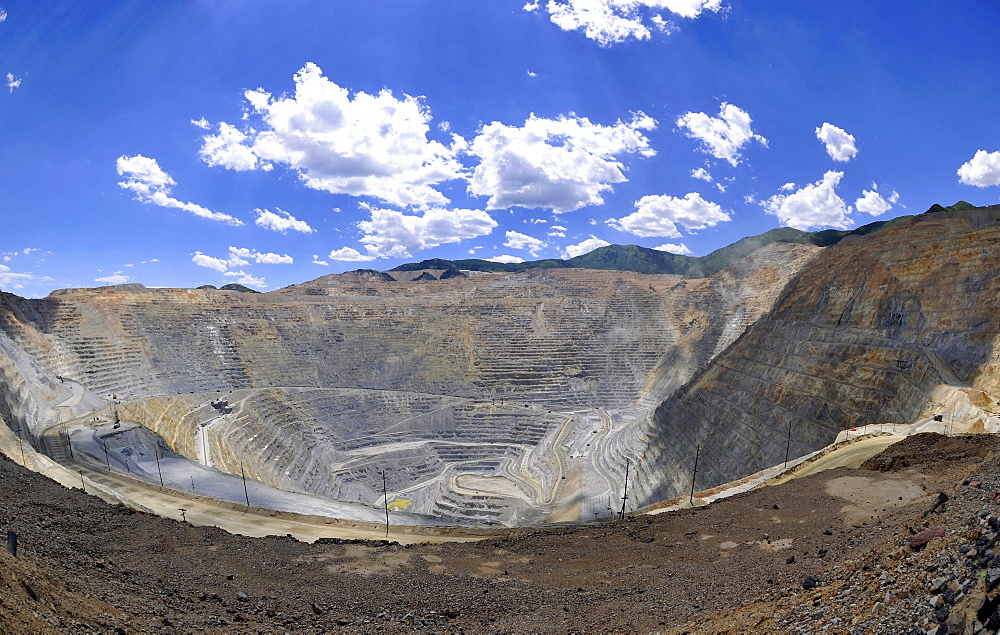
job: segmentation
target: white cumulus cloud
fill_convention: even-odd
[[[231,271],[224,274],[226,276],[237,277],[236,283],[247,286],[262,288],[266,288],[267,286],[265,279],[240,270],[241,271]]]
[[[126,179],[117,184],[122,188],[133,192],[138,200],[144,203],[149,203],[162,207],[180,209],[200,217],[236,226],[243,225],[242,221],[226,214],[212,211],[193,203],[183,202],[169,196],[172,185],[177,184],[166,172],[161,169],[156,160],[139,155],[131,156],[122,155],[117,160],[116,165],[118,174]]]
[[[691,177],[697,179],[702,180],[710,183],[713,182],[713,178],[709,172],[704,168],[701,167],[696,169],[691,170]]]
[[[686,131],[686,136],[701,141],[703,151],[719,159],[724,159],[735,167],[739,162],[741,148],[755,140],[767,147],[767,139],[753,131],[751,126],[752,120],[748,113],[736,106],[725,102],[721,105],[718,117],[712,117],[705,113],[688,112],[677,119],[677,125]]]
[[[94,279],[95,282],[99,282],[107,284],[114,285],[126,283],[129,279],[129,277],[121,274],[121,272],[116,272],[114,274],[97,278]]]
[[[667,243],[653,248],[653,249],[679,255],[687,255],[693,252],[685,245],[681,243],[679,244],[671,244]]]
[[[189,122],[193,125],[199,128],[206,130],[210,129],[211,125],[205,117],[201,117],[200,119],[196,120],[193,119]]]
[[[230,246],[227,258],[220,258],[209,256],[197,251],[192,257],[192,263],[226,273],[233,268],[247,266],[253,261],[260,264],[293,264],[294,260],[291,256],[272,253],[264,253],[247,248],[241,248]]]
[[[196,265],[216,270],[220,272],[228,271],[229,263],[228,259],[222,259],[213,257],[203,254],[200,252],[196,252],[192,257],[192,262]]]
[[[236,171],[247,171],[254,170],[259,167],[264,170],[272,169],[272,164],[260,162],[253,149],[244,144],[248,141],[248,135],[236,127],[222,121],[219,125],[219,132],[214,135],[207,135],[203,137],[203,144],[200,150],[201,158],[210,166],[221,166]]]
[[[12,93],[14,89],[18,88],[22,82],[21,78],[16,77],[12,73],[8,72],[6,75],[6,84],[10,92]]]
[[[325,266],[329,266],[328,262],[320,259],[319,255],[313,253],[311,263],[313,264]]]
[[[515,249],[527,250],[532,257],[537,257],[540,251],[547,246],[546,242],[528,235],[513,231],[507,231],[504,246]]]
[[[316,231],[304,221],[297,219],[289,213],[276,207],[276,213],[265,209],[255,209],[254,212],[258,215],[254,223],[263,228],[284,233],[290,230],[308,234]]]
[[[608,225],[616,229],[642,237],[656,237],[679,238],[681,234],[677,227],[678,224],[689,230],[698,230],[717,225],[718,223],[731,220],[730,216],[717,204],[704,200],[699,193],[689,193],[683,198],[664,195],[646,195],[635,203],[636,211],[628,216],[607,221]]]
[[[561,256],[565,259],[573,258],[590,252],[601,247],[610,245],[611,243],[591,235],[589,238],[577,244],[566,246]]]
[[[498,225],[485,211],[465,209],[448,209],[430,208],[418,214],[407,214],[394,210],[363,206],[371,212],[370,220],[358,222],[358,226],[364,234],[361,239],[368,256],[382,258],[409,257],[415,252],[489,234]]]
[[[777,216],[782,225],[805,231],[826,227],[841,229],[850,229],[854,221],[847,216],[853,211],[836,193],[835,189],[843,176],[843,172],[827,171],[820,181],[805,186],[791,194],[773,196],[761,203],[766,212]]]
[[[328,254],[328,258],[335,261],[339,261],[358,262],[375,260],[376,256],[362,254],[356,249],[349,247],[344,247],[340,249],[333,250]]]
[[[960,167],[957,172],[961,183],[981,187],[1000,185],[1000,151],[988,153],[984,150],[978,150],[973,158]]]
[[[567,229],[566,227],[558,225],[552,225],[547,235],[550,237],[565,238]]]
[[[490,196],[487,209],[500,209],[516,206],[528,208],[549,208],[558,213],[571,211],[586,206],[604,203],[602,193],[612,189],[612,184],[626,181],[624,167],[616,158],[620,154],[638,153],[647,157],[655,154],[641,130],[655,129],[656,121],[640,112],[627,122],[619,121],[610,126],[594,124],[587,119],[575,117],[541,118],[531,115],[522,127],[510,126],[497,122],[484,126],[469,148],[469,152],[481,159],[471,178],[469,190],[473,195]]]
[[[827,152],[832,159],[839,162],[844,162],[848,161],[856,155],[858,151],[855,142],[855,137],[849,134],[842,129],[829,123],[823,123],[821,127],[815,129],[815,133],[818,139],[824,143]]]
[[[658,12],[665,10],[684,18],[695,18],[705,11],[717,12],[723,9],[722,0],[550,0],[544,5],[551,21],[563,30],[570,31],[576,30],[583,31],[585,36],[603,46],[608,46],[631,39],[641,40],[650,39],[652,29],[669,32],[676,28]],[[526,11],[536,11],[541,2],[531,2],[522,7]]]
[[[877,191],[877,185],[873,182],[871,190],[863,190],[862,196],[855,201],[854,206],[860,212],[868,213],[873,216],[878,216],[892,209],[893,205],[899,201],[899,194],[894,190],[887,200]]]
[[[256,263],[271,264],[293,264],[294,260],[291,256],[274,253],[264,253],[246,248],[229,247],[231,261],[236,262],[235,266],[246,264],[248,263],[241,259],[253,259]]]
[[[324,77],[319,66],[308,62],[294,77],[295,89],[293,96],[274,97],[262,89],[251,90],[244,93],[254,118],[259,118],[260,130],[250,127],[241,130],[222,122],[218,134],[205,136],[201,152],[206,163],[235,170],[266,169],[275,164],[285,165],[296,172],[307,187],[328,192],[375,197],[394,205],[423,207],[446,204],[449,200],[433,187],[440,183],[465,176],[456,154],[465,144],[461,137],[453,136],[451,147],[427,138],[431,114],[418,98],[405,95],[399,100],[387,88],[374,95],[358,92],[352,96],[349,91]]]
[[[507,264],[516,264],[523,263],[524,259],[516,256],[510,255],[501,255],[485,259],[486,261]]]

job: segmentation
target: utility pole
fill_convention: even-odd
[[[243,483],[248,510],[249,510],[250,504],[248,494],[248,489],[247,489],[245,473],[244,471],[242,462],[240,462],[241,475],[243,480]]]
[[[26,467],[26,462],[23,447],[22,433],[22,429],[20,426],[18,429],[18,436],[20,451],[22,458],[22,466]]]
[[[154,456],[156,461],[161,489],[164,485],[163,486],[162,472],[160,467],[159,454],[159,448],[157,443],[157,448],[154,448]]]
[[[787,436],[785,457],[784,461],[783,470],[787,465],[790,449],[790,445],[791,427],[792,423],[790,418],[788,425],[788,432]]]
[[[382,474],[384,499],[386,520],[386,536],[388,539],[389,533],[389,512],[387,494],[387,488],[386,475],[383,469]]]
[[[104,438],[103,446],[104,452],[105,450],[107,468],[110,473],[111,471],[110,461],[109,454],[107,440],[105,439]]]
[[[622,507],[620,513],[619,519],[622,520],[624,516],[626,506],[627,498],[628,475],[629,471],[629,461],[630,460],[626,459],[625,469],[626,467],[625,475],[625,479],[623,495],[622,499],[623,501]]]
[[[203,451],[203,455],[204,461],[206,466],[209,466],[209,462],[207,440],[207,429],[205,426],[201,426],[201,431]]]
[[[81,469],[79,472],[81,479],[81,486],[84,493],[86,493],[86,489],[84,477],[83,472]]]
[[[695,485],[697,472],[697,468],[700,455],[700,445],[696,445],[696,458],[693,472],[692,477],[691,490],[689,499],[689,503],[693,506],[693,496],[695,489]]]

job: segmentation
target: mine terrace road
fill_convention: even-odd
[[[193,526],[216,526],[232,533],[255,537],[290,534],[299,540],[310,542],[323,537],[377,540],[386,539],[385,527],[370,523],[346,521],[323,517],[308,516],[257,508],[250,508],[205,497],[188,495],[183,492],[152,486],[117,474],[93,469],[77,463],[76,468],[83,471],[88,479],[114,490],[127,500],[140,500],[143,506],[160,516],[181,520],[180,508],[185,510],[186,521]],[[421,527],[390,525],[389,539],[402,544],[475,541],[490,537],[490,532],[478,532],[452,528],[438,530]]]

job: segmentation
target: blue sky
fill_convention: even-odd
[[[34,298],[57,288],[136,282],[151,286],[187,287],[238,282],[264,291],[359,267],[382,269],[425,258],[529,259],[573,256],[606,243],[634,244],[700,256],[746,236],[784,225],[807,229],[851,227],[965,199],[980,206],[1000,202],[999,52],[990,45],[1000,25],[1000,5],[991,0],[950,3],[702,0],[556,0],[533,3],[480,0],[255,1],[211,0],[185,2],[0,0],[0,221],[0,288]]]

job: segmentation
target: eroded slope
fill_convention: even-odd
[[[840,430],[870,423],[911,420],[927,403],[932,388],[941,384],[968,386],[996,395],[998,386],[996,337],[999,329],[1000,207],[945,214],[924,214],[869,236],[849,238],[818,255],[786,288],[771,314],[755,324],[704,371],[657,408],[649,424],[649,444],[636,484],[641,501],[652,502],[678,495],[690,482],[697,447],[701,447],[698,488],[713,486],[783,461],[787,447],[792,458],[830,443]]]

